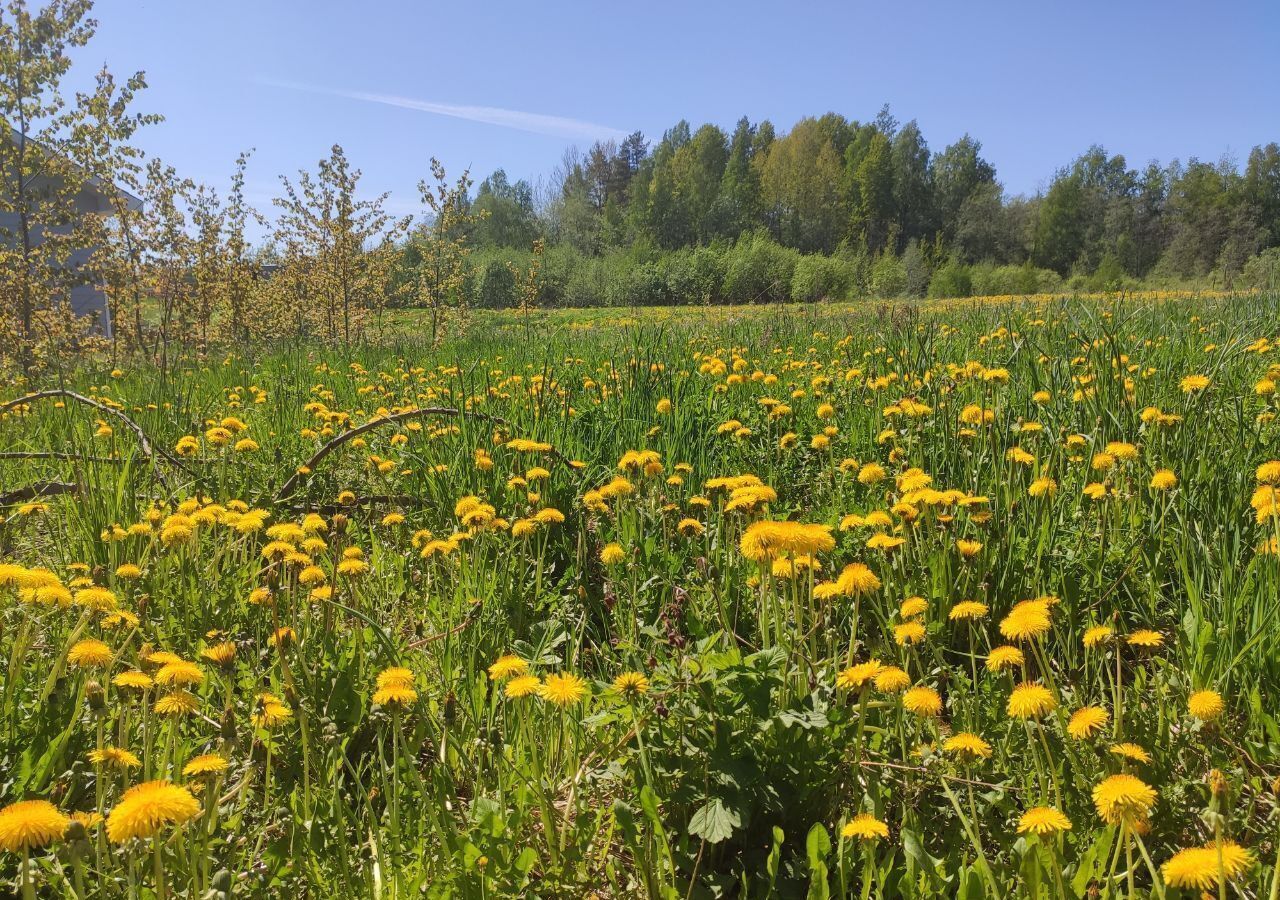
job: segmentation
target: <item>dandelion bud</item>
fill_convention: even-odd
[[[64,839],[68,842],[73,843],[87,839],[87,831],[84,823],[76,819],[72,819],[67,826],[64,835]]]
[[[349,517],[345,514],[341,513],[336,513],[331,520],[332,530],[334,534],[344,532],[349,521]]]
[[[457,700],[454,693],[450,691],[445,698],[444,715],[444,721],[446,725],[452,725],[456,721],[457,715]]]
[[[231,892],[233,885],[233,877],[229,870],[225,869],[221,869],[214,874],[211,884],[213,890],[226,894]]]
[[[220,734],[222,739],[230,744],[234,744],[237,739],[237,734],[235,717],[233,709],[227,709],[224,713],[220,725]]]
[[[105,693],[100,683],[96,681],[88,681],[85,686],[85,691],[86,701],[89,709],[97,713],[103,712],[105,706]]]
[[[1208,774],[1208,782],[1210,790],[1213,796],[1217,798],[1223,797],[1227,794],[1228,784],[1225,774],[1220,769],[1214,768]]]

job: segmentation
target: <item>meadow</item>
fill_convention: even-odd
[[[864,898],[1280,897],[1280,735],[1274,703],[1280,688],[1280,293],[1241,295],[1050,296],[941,302],[485,314],[440,348],[425,347],[412,313],[391,313],[382,341],[343,350],[304,344],[252,353],[231,347],[160,370],[103,358],[41,385],[0,391],[0,875],[18,897]]]

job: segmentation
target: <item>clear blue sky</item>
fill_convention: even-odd
[[[479,180],[496,168],[532,180],[551,171],[567,146],[640,128],[652,141],[680,118],[731,128],[739,116],[771,119],[781,132],[802,116],[834,111],[866,121],[887,101],[900,121],[916,118],[934,151],[968,132],[979,139],[1009,193],[1031,193],[1093,142],[1137,165],[1151,159],[1234,156],[1242,163],[1252,145],[1280,139],[1280,3],[1276,0],[1049,2],[754,2],[473,2],[286,0],[98,0],[99,34],[81,54],[86,72],[105,60],[118,76],[144,68],[151,86],[137,108],[163,113],[167,121],[141,134],[138,143],[188,176],[224,188],[238,151],[255,147],[248,183],[253,200],[265,210],[282,174],[310,167],[337,141],[364,172],[367,193],[392,191],[394,212],[418,211],[416,184],[437,155],[452,173],[468,165]]]

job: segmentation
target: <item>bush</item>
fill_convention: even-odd
[[[973,294],[981,296],[1011,296],[1053,292],[1061,286],[1061,277],[1051,270],[1034,268],[1029,262],[1020,266],[1009,265],[997,266],[987,263],[971,267]]]
[[[1272,247],[1249,259],[1244,265],[1240,280],[1245,287],[1268,290],[1273,290],[1280,287],[1280,247]]]
[[[910,297],[922,297],[927,294],[932,274],[928,260],[918,241],[912,240],[907,245],[902,256],[902,262],[906,276],[905,291]]]
[[[694,263],[693,250],[684,249],[662,256],[655,264],[661,280],[661,303],[668,305],[698,304],[704,301],[707,292],[705,287],[701,282]]]
[[[726,254],[724,286],[725,300],[738,303],[769,302],[783,302],[789,299],[792,281],[799,256],[797,251],[780,246],[762,232],[742,239]]]
[[[723,301],[726,270],[725,263],[725,247],[715,245],[697,248],[692,252],[691,263],[698,289],[703,293],[699,299],[713,303]]]
[[[558,247],[549,247],[544,251],[538,277],[538,305],[543,308],[583,305],[595,305],[599,303],[598,299],[591,303],[585,302],[581,304],[573,303],[570,298],[570,286],[575,275],[588,260],[576,251],[566,245]],[[525,272],[528,266],[526,262]]]
[[[796,301],[807,302],[825,299],[846,299],[849,295],[853,280],[853,269],[847,261],[837,256],[827,257],[820,254],[800,256],[796,263],[791,284],[791,298]]]
[[[901,296],[905,291],[907,283],[907,270],[901,259],[888,252],[884,252],[875,259],[871,266],[870,291],[874,296],[884,298]]]
[[[492,309],[511,307],[518,303],[516,292],[516,280],[507,260],[499,258],[490,258],[483,262],[474,276],[471,293],[471,301],[473,306]]]
[[[847,296],[851,299],[865,296],[870,292],[871,280],[872,260],[864,246],[860,245],[855,248],[850,248],[846,245],[838,249],[835,255],[841,262],[849,278],[849,283]]]
[[[929,282],[928,295],[933,298],[946,297],[967,297],[972,295],[973,291],[972,275],[968,267],[952,259],[937,270]]]
[[[1103,257],[1094,273],[1086,281],[1086,288],[1091,291],[1117,291],[1133,285],[1116,257],[1108,251]]]

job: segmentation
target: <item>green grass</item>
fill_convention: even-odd
[[[1258,549],[1280,535],[1255,470],[1279,455],[1274,399],[1255,390],[1276,360],[1280,295],[615,310],[477,314],[469,333],[436,349],[422,345],[420,312],[390,312],[384,343],[349,349],[305,347],[240,357],[232,347],[163,375],[144,366],[85,368],[67,387],[120,408],[166,453],[148,460],[124,422],[71,401],[41,400],[0,420],[0,453],[50,451],[108,461],[0,458],[0,494],[55,480],[78,490],[1,510],[0,603],[0,806],[28,797],[109,815],[129,785],[162,778],[191,786],[202,816],[151,841],[112,842],[103,827],[32,851],[32,881],[48,896],[172,896],[583,897],[784,897],[1179,896],[1158,872],[1174,852],[1225,836],[1253,853],[1227,895],[1266,896],[1275,887],[1277,732],[1272,700],[1280,689],[1280,557]],[[163,686],[140,698],[111,682],[159,648],[202,664],[196,712],[175,719],[150,711]],[[743,555],[742,534],[759,519],[830,525],[833,544],[794,577]],[[1049,631],[1022,644],[1023,671],[988,672],[984,662],[1017,602],[1052,595]],[[942,699],[938,716],[913,716],[898,693],[836,686],[840,671],[871,658],[898,668]],[[486,669],[512,653],[534,674],[582,677],[586,696],[563,707],[537,696],[512,699]],[[1159,795],[1139,830],[1100,819],[1091,792],[1117,772],[1137,775]],[[392,412],[439,405],[470,414],[402,419],[345,442],[282,495],[281,486],[328,438]],[[737,509],[708,480],[750,474],[777,492],[766,508]],[[1057,708],[1027,722],[1006,713],[1012,687],[1025,678],[1048,688]],[[377,675],[392,665],[412,669],[416,699],[404,706],[373,704]],[[1056,836],[1019,835],[1019,817],[1034,806],[1057,807],[1074,827]],[[137,625],[75,601],[77,577],[108,588]],[[813,588],[863,563],[881,584],[856,596]],[[1107,709],[1107,725],[1090,740],[1069,737],[1067,720],[1085,704]],[[71,664],[69,650],[88,637],[106,641],[114,657],[105,669]],[[90,763],[88,752],[107,745],[130,749],[142,765],[118,772]],[[1207,723],[1188,713],[1189,696],[1206,688],[1225,698],[1223,717]],[[191,757],[218,752],[230,767],[210,782],[181,774]],[[864,842],[840,833],[859,812],[885,823],[888,837]],[[966,760],[945,747],[961,731],[982,736],[991,757]],[[267,558],[268,526],[302,522],[313,511],[327,524],[304,537],[285,527]],[[0,873],[18,888],[23,864],[0,828]],[[292,713],[270,728],[253,718],[267,692]],[[467,528],[454,506],[471,495],[494,509]],[[1093,467],[1109,441],[1133,444],[1135,459]],[[630,450],[656,453],[661,471],[619,470]],[[202,651],[229,639],[237,653],[226,667],[203,659]],[[987,605],[974,622],[947,616],[964,599]],[[249,528],[232,500],[267,513],[264,528]],[[627,695],[613,680],[641,672],[650,689]],[[223,446],[214,428],[230,416],[246,425]],[[337,567],[355,547],[368,571],[347,575]],[[622,476],[632,487],[598,502],[593,492]],[[1111,641],[1086,650],[1087,628],[1111,627]],[[923,624],[923,640],[898,644],[907,618]],[[877,532],[905,539],[895,551],[867,547]],[[553,452],[517,452],[510,438],[546,442]],[[1121,741],[1140,745],[1148,763],[1111,752]],[[1127,643],[1144,628],[1160,633],[1158,648]],[[1171,491],[1150,486],[1160,469],[1177,474]],[[606,566],[600,551],[616,542],[625,561]],[[1207,375],[1207,389],[1183,391],[1185,375]],[[899,605],[923,597],[924,613],[904,618]],[[1226,793],[1210,792],[1210,770],[1221,771]],[[1055,489],[1035,498],[1028,488],[1047,477]]]

